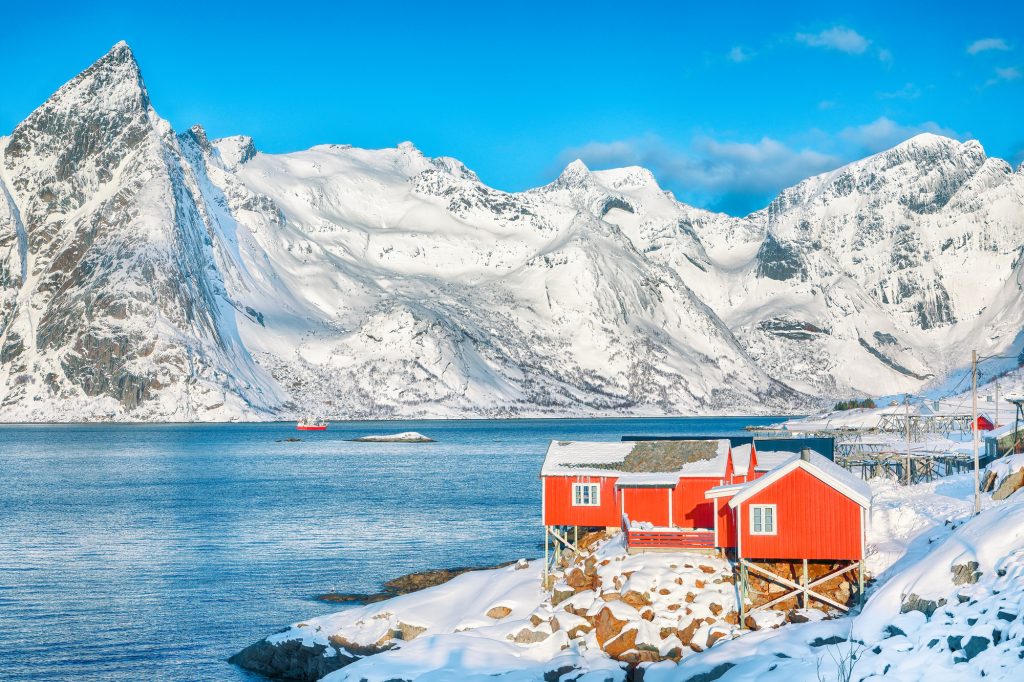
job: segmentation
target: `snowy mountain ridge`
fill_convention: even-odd
[[[336,418],[726,413],[803,411],[820,400],[918,389],[962,366],[970,349],[1020,353],[1024,171],[986,157],[980,145],[927,134],[783,191],[768,207],[741,219],[680,204],[642,167],[595,171],[575,160],[549,185],[514,194],[489,187],[456,158],[427,158],[410,143],[378,151],[331,144],[289,154],[264,154],[245,135],[209,140],[200,125],[178,134],[154,112],[132,51],[122,42],[47,100],[0,144],[0,420],[210,420],[287,417],[306,411]]]

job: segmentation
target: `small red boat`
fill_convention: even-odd
[[[311,419],[304,417],[298,421],[296,429],[302,431],[323,431],[327,429],[329,423],[325,420],[319,418]]]

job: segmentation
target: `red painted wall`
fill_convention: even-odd
[[[994,430],[995,426],[994,426],[993,422],[983,415],[979,415],[977,419],[977,427],[979,431],[989,431]]]
[[[669,525],[669,498],[672,488],[621,488],[619,492],[622,497],[623,509],[630,521],[643,521],[652,523],[656,526],[664,527]]]
[[[619,527],[621,523],[620,507],[615,486],[618,477],[559,476],[544,476],[543,481],[544,507],[544,525],[605,526]],[[578,482],[600,483],[600,506],[572,506],[572,484]]]
[[[859,505],[802,469],[796,469],[740,505],[737,513],[741,520],[742,541],[740,552],[743,557],[754,559],[765,559],[858,560],[862,558],[861,535],[861,509]],[[750,509],[751,504],[777,504],[777,535],[750,535]]]
[[[705,499],[705,492],[711,488],[720,484],[720,478],[681,478],[679,483],[675,490],[673,501],[673,521],[676,526],[682,528],[713,528],[714,522],[714,501]]]
[[[717,497],[714,501],[716,508],[718,531],[716,543],[719,548],[730,548],[736,546],[736,539],[732,509],[728,506],[729,497]]]

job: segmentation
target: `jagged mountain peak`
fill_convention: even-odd
[[[234,170],[255,157],[258,151],[252,137],[245,135],[233,135],[212,140],[211,145],[216,152],[225,168],[229,170]]]
[[[576,159],[567,165],[551,185],[547,186],[554,188],[575,188],[587,186],[593,182],[593,178],[589,169],[585,163],[580,159]]]
[[[207,134],[203,126],[199,124],[195,124],[184,134],[194,140],[199,147],[205,150],[209,151],[211,147]]]
[[[151,109],[149,97],[138,65],[128,45],[122,42],[117,44],[106,54],[62,86],[14,129],[8,144],[6,157],[10,161],[27,154],[32,150],[57,155],[66,172],[67,161],[100,151],[114,139],[127,133],[148,116]],[[76,135],[74,149],[48,148],[48,140],[56,142],[70,134]]]
[[[59,89],[48,101],[65,100],[74,95],[79,95],[83,99],[74,103],[79,106],[107,107],[121,105],[149,107],[148,93],[142,77],[141,70],[131,49],[126,42],[122,41],[115,45],[105,54]]]
[[[628,166],[624,167],[595,171],[591,171],[592,175],[598,179],[603,185],[616,190],[632,190],[646,188],[661,189],[652,171],[640,166]]]

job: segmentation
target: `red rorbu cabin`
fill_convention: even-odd
[[[978,431],[991,431],[996,428],[994,423],[985,415],[982,414],[977,416],[976,427]],[[975,428],[974,424],[971,428]]]
[[[710,488],[733,481],[735,475],[729,440],[713,440],[594,442],[551,441],[541,472],[543,488],[543,519],[547,539],[553,539],[557,545],[576,548],[569,536],[570,528],[575,537],[580,528],[623,528],[629,549],[714,549],[715,504],[704,496]],[[752,458],[748,454],[743,463],[748,466]]]
[[[845,607],[813,591],[815,586],[856,569],[862,595],[866,529],[871,492],[867,484],[827,458],[805,449],[800,455],[792,455],[765,473],[741,484],[722,485],[709,489],[705,496],[715,504],[716,546],[734,554],[740,566],[742,588],[748,584],[747,571],[754,571],[803,595],[804,601],[812,597],[846,611]],[[800,584],[765,570],[764,565],[776,562],[802,562],[804,578]],[[810,583],[807,579],[807,562],[828,562],[831,566],[829,574]],[[758,608],[764,608],[789,597],[784,596]]]

